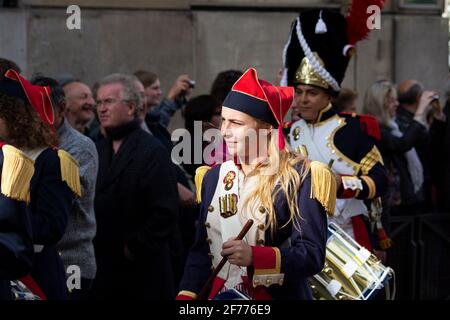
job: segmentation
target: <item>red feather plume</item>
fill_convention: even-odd
[[[367,26],[367,20],[373,13],[371,12],[367,13],[367,8],[372,5],[379,6],[380,10],[384,7],[385,0],[352,0],[352,3],[348,13],[347,19],[347,31],[349,44],[353,45],[357,42],[361,40],[366,38],[371,30]]]

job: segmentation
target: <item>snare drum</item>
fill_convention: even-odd
[[[328,229],[331,235],[327,242],[325,267],[321,272],[310,279],[311,288],[315,299],[332,300],[367,300],[374,296],[374,292],[384,287],[385,283],[391,278],[393,271],[392,269],[383,265],[375,255],[371,254],[368,250],[361,246],[353,239],[334,223],[330,223]]]

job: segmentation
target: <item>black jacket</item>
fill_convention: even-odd
[[[430,133],[432,137],[430,157],[432,162],[431,175],[435,184],[437,193],[437,203],[439,212],[443,212],[450,213],[450,133],[450,128],[449,124],[450,118],[450,105],[448,100],[444,108],[444,112],[446,116],[446,122],[436,121],[430,129]]]
[[[298,208],[302,218],[298,221],[299,230],[293,226],[292,222],[287,224],[290,217],[285,196],[280,192],[274,204],[274,211],[278,227],[272,236],[270,229],[266,230],[264,246],[273,247],[278,247],[280,251],[280,272],[286,275],[282,286],[275,285],[268,288],[269,293],[273,299],[284,300],[308,300],[312,299],[311,291],[307,278],[319,273],[324,266],[327,237],[327,217],[324,209],[317,200],[311,198],[311,178],[309,173],[302,184],[298,194]],[[207,242],[208,238],[207,228],[212,227],[205,224],[208,214],[217,214],[208,210],[215,193],[218,183],[222,183],[220,175],[220,165],[214,167],[205,175],[202,185],[202,199],[199,222],[197,226],[196,241],[191,249],[185,269],[183,278],[179,289],[198,294],[211,272],[210,246]],[[289,237],[291,245],[288,247],[282,246]],[[266,257],[267,261],[271,261],[270,257]]]
[[[176,278],[176,286],[178,286],[179,281],[181,278],[185,262],[190,248],[194,242],[195,236],[195,223],[198,218],[199,207],[197,205],[193,207],[184,207],[180,205],[179,208],[179,215],[178,226],[179,232],[175,232],[172,244],[172,255],[174,259]],[[159,123],[160,117],[148,112],[145,118],[145,122],[150,131],[153,135],[166,149],[171,155],[174,144],[173,144],[170,134],[166,128]],[[181,167],[172,162],[171,163],[175,173],[177,182],[189,189],[190,189],[189,181]]]
[[[45,294],[48,299],[53,300],[67,299],[66,275],[66,271],[59,254],[55,246],[63,236],[67,227],[69,212],[74,209],[74,195],[66,183],[62,180],[61,175],[60,161],[55,149],[47,148],[39,155],[35,161],[35,172],[31,181],[30,199],[31,197],[30,207],[32,214],[33,243],[36,245],[45,245],[42,251],[34,254],[33,265],[31,275]]]
[[[443,174],[436,168],[441,168],[442,158],[438,155],[441,153],[443,145],[444,134],[446,123],[435,119],[428,132],[425,131],[418,140],[415,147],[423,166],[424,176],[425,210],[429,211],[433,209],[432,198],[432,186],[438,184]],[[396,120],[401,131],[405,134],[409,126],[413,123],[414,114],[401,106],[397,109]]]
[[[97,223],[97,234],[94,240],[98,269],[92,292],[94,298],[102,298],[117,297],[139,299],[164,299],[173,297],[174,293],[170,249],[170,240],[176,227],[178,211],[178,196],[175,177],[168,153],[162,145],[153,137],[138,127],[126,137],[116,154],[113,154],[111,139],[104,139],[97,143],[99,163],[95,203],[95,208]],[[125,246],[134,258],[132,260],[125,257]]]
[[[417,145],[426,134],[426,128],[417,121],[413,121],[406,129],[402,137],[398,137],[393,135],[389,127],[381,125],[381,132],[382,136],[379,148],[384,160],[385,167],[389,169],[394,169],[398,174],[400,185],[400,191],[402,204],[407,205],[411,205],[418,202],[424,201],[424,194],[423,190],[420,190],[416,193],[408,170],[407,161],[405,157],[405,153]]]
[[[25,202],[15,200],[7,197],[0,192],[0,300],[9,300],[11,297],[11,292],[9,280],[16,279],[27,274],[31,268],[33,252],[33,248],[30,213]],[[2,171],[3,163],[3,153],[0,148],[0,172]]]

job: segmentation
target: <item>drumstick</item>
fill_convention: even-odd
[[[330,159],[329,163],[328,164],[328,168],[331,169],[334,162],[334,159]]]
[[[202,300],[202,299],[207,293],[211,283],[215,278],[223,267],[227,261],[227,257],[226,256],[222,258],[222,259],[208,279],[200,291],[196,299],[197,300]],[[239,234],[235,240],[242,240],[253,224],[254,221],[251,219],[249,219],[244,226]]]

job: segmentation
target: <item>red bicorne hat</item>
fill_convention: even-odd
[[[0,92],[10,96],[18,97],[27,101],[36,111],[43,122],[52,127],[54,122],[54,113],[51,98],[51,92],[50,87],[33,85],[29,82],[17,72],[15,70],[9,69],[5,74],[5,79],[1,81],[0,88]]]
[[[284,118],[291,107],[294,95],[294,87],[285,87],[275,86],[268,82],[258,78],[255,68],[250,68],[236,81],[223,103],[223,106],[245,113],[255,118],[271,124],[278,129],[278,148],[281,150],[285,148],[285,143],[282,130],[284,125]]]

